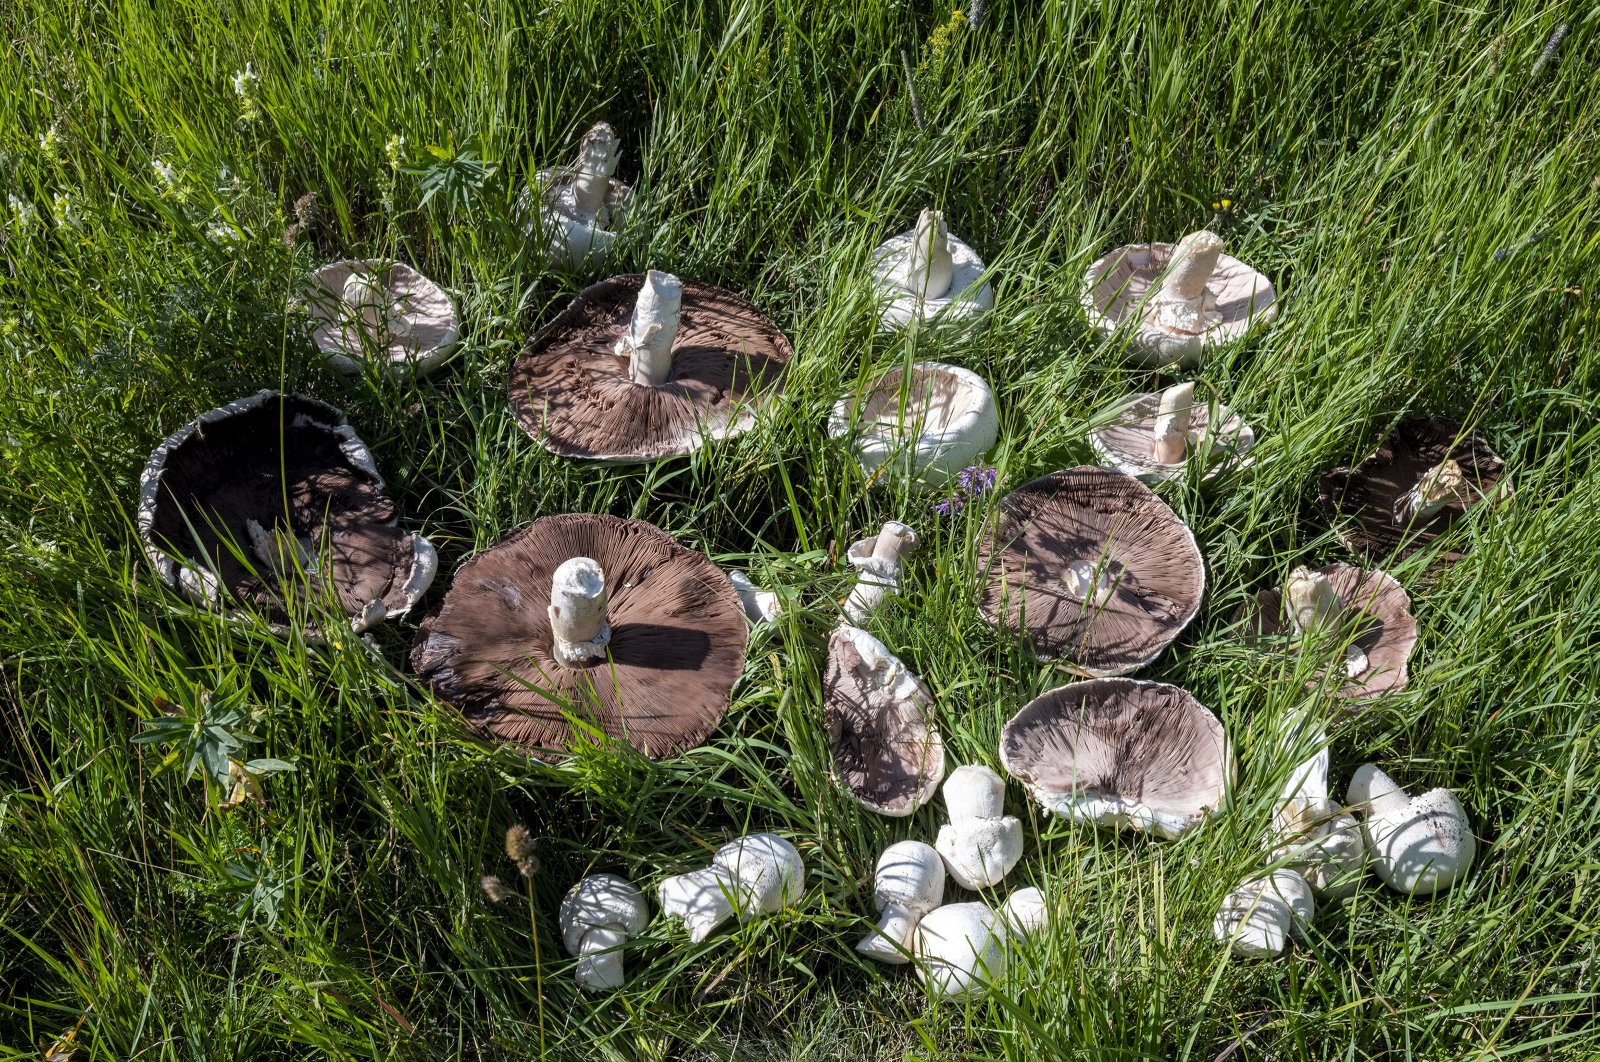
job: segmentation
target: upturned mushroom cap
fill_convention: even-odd
[[[982,586],[978,607],[991,624],[1020,634],[1037,659],[1068,661],[1083,673],[1098,677],[1124,674],[1152,662],[1181,632],[1199,610],[1205,583],[1204,562],[1190,530],[1156,494],[1130,476],[1100,468],[1080,467],[1046,475],[1020,486],[1003,499],[986,532],[978,557]]]
[[[936,211],[923,211],[917,225],[879,245],[872,253],[872,270],[881,301],[880,328],[887,330],[906,329],[916,322],[953,322],[978,318],[994,307],[993,287],[982,279],[985,264],[972,248],[949,232],[943,217]],[[932,269],[925,272],[928,257],[934,258]]]
[[[396,376],[424,376],[437,368],[454,349],[460,337],[459,320],[450,296],[437,284],[407,264],[383,260],[338,260],[313,272],[305,304],[315,323],[313,340],[335,370],[348,375],[359,373],[363,365],[374,359]],[[353,304],[349,294],[355,286],[364,289],[358,305]]]
[[[1278,311],[1273,285],[1266,277],[1236,258],[1215,252],[1215,265],[1203,279],[1204,290],[1192,319],[1177,327],[1163,312],[1162,290],[1175,279],[1174,258],[1181,244],[1153,243],[1125,245],[1094,261],[1084,275],[1082,302],[1093,329],[1105,340],[1126,329],[1127,357],[1136,364],[1148,367],[1197,364],[1205,348],[1235,341],[1252,329],[1272,322]],[[1214,235],[1203,232],[1184,238],[1189,241]]]
[[[995,912],[985,904],[973,902],[944,905],[929,913],[917,924],[915,949],[919,976],[930,996],[956,998],[979,994],[1004,977],[1005,956]]]
[[[878,924],[856,945],[859,952],[878,961],[891,964],[902,964],[909,961],[917,921],[942,903],[945,883],[944,861],[934,848],[920,841],[908,840],[888,846],[877,860],[874,879],[874,906],[880,917]]]
[[[684,548],[651,524],[604,515],[570,514],[540,518],[463,563],[439,611],[423,622],[411,656],[413,669],[440,697],[456,705],[475,729],[494,739],[510,742],[541,758],[556,759],[575,740],[590,739],[586,726],[574,730],[568,715],[653,757],[667,756],[701,744],[720,721],[743,664],[749,629],[737,594],[726,576],[704,555]],[[555,658],[549,606],[555,570],[574,557],[598,562],[605,581],[610,634],[603,656],[586,667],[566,667]]]
[[[1090,432],[1089,441],[1104,465],[1151,484],[1181,477],[1192,459],[1204,463],[1203,479],[1210,479],[1226,466],[1241,467],[1249,463],[1248,455],[1255,442],[1255,435],[1250,426],[1224,404],[1195,401],[1188,408],[1188,426],[1183,432],[1187,444],[1183,459],[1175,462],[1162,461],[1154,448],[1163,392],[1133,394],[1124,400],[1108,426]]]
[[[1344,612],[1336,628],[1311,634],[1332,653],[1346,643],[1360,651],[1330,663],[1331,678],[1326,682],[1331,693],[1354,702],[1366,702],[1407,684],[1407,661],[1418,640],[1417,625],[1410,612],[1410,599],[1404,589],[1386,573],[1343,564],[1334,564],[1313,570],[1327,579]],[[1294,636],[1293,623],[1286,606],[1284,591],[1276,588],[1259,592],[1246,621],[1256,637]],[[1350,675],[1351,666],[1360,668]]]
[[[830,635],[828,666],[824,681],[824,716],[836,775],[864,807],[888,817],[906,817],[933,798],[944,772],[944,752],[941,735],[934,724],[932,698],[925,686],[884,644],[859,627],[840,626]]]
[[[1414,798],[1406,795],[1389,776],[1372,764],[1364,764],[1353,774],[1346,800],[1353,810],[1365,812],[1361,829],[1375,870],[1383,881],[1400,893],[1427,896],[1444,890],[1465,876],[1476,854],[1476,840],[1462,805],[1449,790],[1439,787]]]
[[[943,483],[995,446],[1000,420],[992,389],[980,376],[964,368],[936,362],[918,362],[911,365],[909,382],[904,369],[894,368],[858,394],[846,396],[834,405],[828,421],[828,433],[834,438],[852,438],[859,466],[869,475],[888,465],[898,473],[936,484]]]
[[[1464,430],[1460,423],[1442,418],[1412,417],[1402,419],[1373,455],[1353,468],[1338,467],[1321,476],[1320,493],[1324,514],[1341,540],[1349,549],[1375,557],[1406,557],[1430,545],[1465,517],[1468,510],[1485,500],[1496,505],[1511,495],[1511,485],[1503,462],[1480,432]],[[1423,519],[1404,511],[1397,517],[1396,507],[1427,473],[1453,460],[1462,479],[1440,499],[1439,509]],[[1463,555],[1464,547],[1443,550],[1435,560],[1442,565],[1456,562]]]
[[[940,827],[935,846],[945,863],[950,876],[963,888],[978,890],[996,885],[1013,869],[1021,857],[1024,839],[1020,820],[1004,814],[1004,781],[986,765],[963,765],[952,772],[943,787],[950,822]]]
[[[285,588],[313,595],[329,584],[357,634],[411,609],[431,584],[438,560],[429,540],[396,528],[396,508],[366,446],[336,408],[313,399],[266,390],[207,412],[166,439],[152,454],[141,478],[137,528],[146,555],[161,580],[198,605],[222,612],[241,606],[264,612],[273,630],[286,633]],[[319,640],[323,632],[313,629],[305,634]]]
[[[1286,952],[1291,937],[1302,934],[1315,915],[1315,902],[1311,888],[1300,874],[1292,870],[1280,869],[1265,877],[1246,882],[1227,896],[1213,922],[1213,934],[1218,941],[1228,945],[1234,955],[1243,958],[1275,958]]]
[[[1168,684],[1119,678],[1079,682],[1047,692],[1029,703],[1003,727],[1000,756],[1007,771],[1024,784],[1043,808],[1061,815],[1106,826],[1148,830],[1169,838],[1181,835],[1221,804],[1229,774],[1228,749],[1220,721],[1188,692]]]
[[[659,385],[637,384],[630,376],[630,357],[616,353],[616,343],[628,330],[644,277],[636,274],[609,278],[585,289],[562,312],[535,335],[513,365],[509,387],[512,408],[525,431],[549,451],[565,457],[613,463],[647,462],[691,453],[707,443],[747,431],[780,384],[793,350],[784,334],[745,299],[709,284],[682,280],[679,320],[668,378]]]
[[[608,252],[632,204],[632,188],[613,177],[620,155],[620,140],[612,126],[602,121],[589,129],[580,143],[575,164],[538,170],[531,188],[524,189],[518,204],[530,236],[543,236],[547,254],[558,267],[578,268]]]

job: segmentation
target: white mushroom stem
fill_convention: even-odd
[[[1004,781],[990,768],[983,765],[960,766],[947,777],[942,790],[951,822],[940,828],[935,845],[951,878],[964,888],[975,890],[998,884],[1020,860],[1023,844],[1021,823],[1017,818],[1004,814]]]
[[[728,573],[730,581],[739,597],[748,620],[753,624],[774,620],[782,611],[781,599],[776,592],[761,589],[743,571],[735,570]]]
[[[1156,461],[1165,464],[1178,464],[1186,459],[1195,385],[1192,381],[1163,389],[1160,396],[1153,434],[1153,455]]]
[[[1291,629],[1298,639],[1334,630],[1347,619],[1347,608],[1326,576],[1304,565],[1293,570],[1284,586],[1284,600],[1288,608]],[[1369,658],[1361,647],[1352,642],[1344,648],[1346,673],[1352,678],[1368,670]]]
[[[912,244],[908,252],[907,289],[922,300],[943,298],[948,292],[953,281],[953,260],[949,245],[949,232],[942,212],[924,208],[919,215]]]
[[[630,377],[634,383],[649,386],[660,385],[666,381],[672,369],[672,349],[679,327],[682,290],[682,281],[675,276],[656,270],[648,270],[637,297],[628,332],[615,346],[615,354],[630,358]]]
[[[847,561],[860,571],[856,583],[844,606],[844,614],[852,623],[861,624],[876,609],[887,594],[898,589],[902,575],[903,555],[915,547],[918,539],[911,527],[898,521],[888,521],[873,539],[870,552],[866,548],[868,540],[858,540],[847,551]]]
[[[1460,466],[1455,460],[1448,458],[1426,471],[1412,488],[1396,502],[1394,513],[1395,523],[1404,524],[1411,522],[1425,523],[1450,504],[1466,495],[1468,485]]]
[[[1154,297],[1158,323],[1172,331],[1189,334],[1201,333],[1221,316],[1208,304],[1207,282],[1213,274],[1224,245],[1220,237],[1206,229],[1186,235],[1175,247],[1164,277]]]
[[[401,312],[401,308],[382,279],[370,272],[352,271],[343,285],[342,300],[353,315],[361,321],[368,333],[380,339],[388,335],[404,336],[410,333],[410,323]]]
[[[552,655],[560,665],[576,669],[604,656],[611,634],[607,616],[608,594],[603,570],[594,560],[581,557],[562,562],[552,577],[551,601],[548,610],[552,633]]]
[[[319,558],[310,539],[304,539],[276,527],[269,529],[254,519],[246,519],[246,529],[252,550],[274,576],[281,578],[300,572],[311,575],[318,570]]]
[[[608,124],[602,122],[591,128],[585,135],[580,145],[572,183],[574,203],[578,210],[589,215],[597,214],[606,203],[611,178],[617,167],[619,151],[619,138]]]
[[[1109,557],[1098,560],[1079,559],[1067,562],[1063,574],[1063,585],[1068,594],[1090,607],[1101,608],[1107,603],[1116,589],[1119,579],[1113,577]]]

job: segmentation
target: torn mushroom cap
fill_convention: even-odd
[[[915,549],[919,540],[911,527],[898,521],[887,521],[876,535],[856,541],[846,550],[846,561],[860,572],[843,607],[845,617],[852,623],[863,623],[879,606],[886,595],[899,589],[904,554]]]
[[[1343,658],[1334,667],[1335,679],[1325,681],[1331,693],[1356,702],[1368,701],[1407,684],[1407,660],[1417,641],[1417,628],[1405,590],[1386,573],[1338,563],[1317,569],[1297,568],[1283,588],[1258,592],[1249,621],[1258,637],[1288,636],[1322,645]],[[1298,633],[1296,625],[1311,625],[1307,633]]]
[[[1126,245],[1092,262],[1084,277],[1083,305],[1096,332],[1107,340],[1126,329],[1127,355],[1135,363],[1149,367],[1196,364],[1205,348],[1238,340],[1252,328],[1267,325],[1278,313],[1273,285],[1266,277],[1239,260],[1222,253],[1222,240],[1214,234],[1203,230],[1187,235],[1178,245],[1160,243]]]
[[[824,716],[836,774],[865,808],[890,817],[906,817],[933,798],[944,772],[943,741],[934,723],[932,699],[926,687],[887,647],[867,632],[856,627],[840,626],[830,635],[828,664],[824,684]]]
[[[734,570],[728,572],[729,579],[736,591],[749,622],[754,625],[775,620],[782,613],[782,602],[778,593],[760,588],[742,571]]]
[[[972,465],[997,442],[999,424],[998,413],[992,389],[980,376],[964,368],[936,362],[915,362],[908,375],[904,369],[894,368],[856,394],[848,395],[833,406],[828,423],[828,433],[834,438],[852,438],[858,464],[869,475],[888,465],[903,474],[934,484],[945,483],[963,468]],[[873,482],[885,482],[880,475]]]
[[[649,282],[644,274],[613,277],[585,289],[562,312],[535,335],[513,366],[509,387],[511,405],[524,430],[548,450],[561,456],[613,463],[645,462],[689,454],[707,443],[744,433],[779,389],[793,348],[779,329],[746,300],[720,288],[651,271]]]
[[[984,264],[973,249],[950,233],[941,212],[923,209],[915,227],[884,242],[872,252],[872,269],[882,304],[880,315],[880,327],[891,330],[908,328],[915,322],[948,321],[978,318],[992,308],[994,301],[992,286],[983,280]]]
[[[632,189],[613,177],[621,154],[620,138],[609,124],[601,122],[590,128],[581,140],[574,165],[541,170],[535,176],[534,188],[524,192],[519,206],[528,213],[536,192],[538,199],[537,224],[543,230],[548,256],[557,264],[574,269],[608,252],[631,204]],[[530,235],[535,223],[530,216]]]
[[[859,952],[878,961],[890,964],[902,964],[910,960],[916,925],[925,915],[942,904],[945,882],[945,865],[936,849],[920,841],[908,840],[888,846],[877,860],[874,878],[874,903],[879,916],[877,924],[856,946]]]
[[[997,926],[997,914],[985,904],[973,902],[943,905],[922,918],[915,931],[918,974],[931,996],[958,998],[979,994],[991,984],[1004,979],[1005,955],[1002,946],[1003,927]]]
[[[460,337],[459,320],[452,301],[442,288],[409,265],[381,260],[338,260],[312,273],[310,291],[304,303],[315,322],[313,340],[335,370],[348,375],[358,373],[372,357],[396,376],[424,376],[439,366],[455,347]]]
[[[1243,958],[1275,958],[1286,952],[1291,937],[1302,935],[1315,915],[1315,901],[1311,887],[1295,870],[1279,869],[1266,876],[1246,882],[1225,898],[1213,923],[1213,934],[1219,942],[1228,944],[1233,955]]]
[[[788,840],[772,834],[761,833],[745,836],[723,846],[714,854],[711,866],[664,880],[657,889],[663,914],[683,920],[693,942],[703,941],[719,924],[736,915],[743,922],[796,904],[805,891],[805,868],[797,849]]]
[[[666,756],[701,744],[720,721],[743,664],[748,628],[738,596],[728,579],[707,557],[685,548],[651,524],[604,515],[570,514],[541,518],[463,563],[439,611],[423,623],[411,656],[414,671],[441,697],[460,708],[471,725],[489,737],[519,745],[535,756],[555,760],[575,741],[595,739],[591,727],[652,757]],[[608,634],[585,659],[561,659],[550,605],[592,600],[592,586],[568,565],[577,558],[592,562],[603,585],[603,615]],[[600,638],[590,613],[567,632],[569,646]],[[570,595],[555,595],[557,571],[566,565],[574,580]]]
[[[984,582],[979,601],[981,612],[994,625],[1018,632],[1038,659],[1068,661],[1080,671],[1096,677],[1125,674],[1153,661],[1179,634],[1198,612],[1205,585],[1204,561],[1188,527],[1159,497],[1132,477],[1104,469],[1081,466],[1034,479],[1005,496],[985,533],[978,561]]]
[[[285,597],[316,595],[327,581],[356,633],[408,611],[426,593],[438,561],[429,540],[396,528],[396,510],[368,449],[336,408],[302,396],[263,391],[207,412],[169,437],[154,451],[142,474],[137,527],[146,554],[162,581],[200,606],[224,612],[239,605],[264,612],[272,629],[282,634],[290,628]],[[314,629],[305,633],[319,641],[324,633]]]
[[[1004,782],[994,770],[984,765],[963,765],[952,772],[944,784],[943,791],[950,822],[940,827],[935,845],[953,879],[962,887],[974,891],[996,885],[1013,869],[1021,857],[1024,840],[1020,820],[1004,813]]]
[[[581,986],[590,991],[620,988],[625,979],[622,950],[626,940],[643,932],[649,923],[649,910],[644,896],[630,881],[613,874],[597,874],[584,877],[569,890],[560,906],[559,919],[566,951],[579,958],[574,974]]]
[[[1338,467],[1322,475],[1320,493],[1325,515],[1347,548],[1376,557],[1406,557],[1432,544],[1482,500],[1496,505],[1511,493],[1503,462],[1480,432],[1464,430],[1459,423],[1441,418],[1412,417],[1401,420],[1373,455],[1353,468]],[[1461,558],[1464,547],[1443,550],[1435,562],[1447,565]]]
[[[1449,887],[1464,877],[1476,854],[1476,841],[1463,806],[1448,789],[1436,788],[1416,797],[1408,796],[1388,775],[1371,763],[1357,768],[1348,787],[1347,800],[1352,809],[1363,812],[1362,831],[1372,863],[1380,878],[1397,891],[1412,895],[1431,895]]]
[[[1198,459],[1204,466],[1203,478],[1209,479],[1227,465],[1245,465],[1255,441],[1254,431],[1226,406],[1194,401],[1193,383],[1183,383],[1155,393],[1134,394],[1124,401],[1109,425],[1091,432],[1089,438],[1094,451],[1107,466],[1150,483],[1181,477],[1191,459]]]
[[[1008,773],[1022,781],[1040,805],[1054,813],[1101,825],[1153,831],[1168,838],[1179,836],[1220,805],[1229,773],[1228,750],[1220,721],[1188,692],[1168,684],[1127,679],[1103,679],[1076,683],[1047,692],[1024,707],[1003,728],[1000,757]]]

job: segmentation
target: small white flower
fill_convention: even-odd
[[[212,242],[225,245],[230,245],[240,242],[241,236],[237,229],[225,221],[217,220],[209,224],[205,231],[206,237]]]
[[[58,226],[75,228],[79,226],[81,218],[73,203],[72,196],[67,193],[58,193],[53,196],[52,205],[52,214]]]
[[[151,161],[151,167],[166,189],[170,191],[178,185],[178,176],[175,168],[164,160],[158,158]]]
[[[57,124],[52,124],[47,131],[40,134],[39,141],[41,154],[49,164],[59,163],[61,159],[60,146],[60,137]]]
[[[395,134],[388,139],[385,150],[388,162],[391,168],[398,169],[402,166],[405,160],[405,149],[406,139],[403,135]]]
[[[233,90],[241,98],[250,99],[253,95],[256,86],[260,80],[259,75],[253,71],[252,63],[247,62],[245,70],[235,72],[232,78]]]
[[[29,203],[19,198],[14,194],[8,194],[8,204],[12,217],[14,227],[19,231],[27,231],[32,225],[36,217],[36,209]]]

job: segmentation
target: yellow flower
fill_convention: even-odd
[[[1231,200],[1227,199],[1222,199],[1221,204],[1223,209],[1227,209],[1231,208],[1232,204]]]

